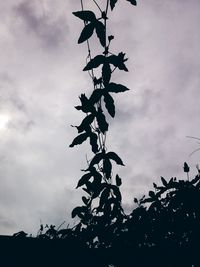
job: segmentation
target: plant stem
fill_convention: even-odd
[[[92,0],[98,8],[102,14],[102,10],[98,4],[95,0]]]

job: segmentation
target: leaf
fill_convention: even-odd
[[[118,67],[119,61],[118,56],[114,55],[112,55],[108,57],[109,63],[113,64],[115,67]]]
[[[81,94],[81,96],[79,98],[81,102],[82,106],[78,106],[74,107],[78,110],[81,110],[85,113],[91,112],[91,113],[95,111],[95,109],[93,105],[92,106],[89,100],[85,95],[86,94]]]
[[[120,191],[118,187],[114,185],[111,186],[111,187],[113,191],[114,195],[115,195],[118,202],[121,202],[122,198]]]
[[[117,2],[117,0],[110,0],[110,4],[111,10],[113,10],[115,6],[115,5]]]
[[[99,206],[101,209],[108,200],[110,193],[110,188],[108,187],[106,187],[101,194],[100,198],[100,202]]]
[[[70,145],[69,147],[75,147],[73,146],[81,144],[88,138],[88,134],[87,133],[83,133],[83,134],[78,135],[73,141]]]
[[[89,125],[93,122],[94,118],[94,116],[95,115],[91,114],[85,117],[80,125],[76,127],[78,129],[78,133],[84,132],[83,131],[88,129]]]
[[[90,144],[92,148],[92,151],[95,153],[97,153],[99,149],[98,150],[98,146],[97,142],[98,138],[96,134],[92,132],[90,134]]]
[[[115,36],[112,35],[108,36],[109,43],[110,42],[115,38],[113,37]]]
[[[103,47],[107,46],[106,45],[106,38],[105,27],[103,23],[99,21],[96,21],[95,26],[95,28],[97,36],[98,37],[100,42]]]
[[[123,58],[125,57],[125,53],[121,52],[116,56],[117,55],[112,55],[108,57],[108,59],[109,63],[113,64],[113,65],[121,70],[128,71],[128,70],[125,65],[124,62],[128,60],[127,58]]]
[[[154,188],[157,189],[158,188],[156,184],[154,182],[153,184]]]
[[[121,186],[122,182],[122,181],[118,174],[116,176],[116,184],[117,186]]]
[[[127,88],[127,87],[120,84],[113,83],[109,83],[107,87],[106,88],[108,92],[118,93],[120,92],[124,92],[130,89]]]
[[[76,190],[79,186],[80,187],[87,183],[92,176],[92,174],[90,173],[86,173],[88,174],[84,174],[80,179],[77,185]]]
[[[73,209],[71,215],[73,219],[75,216],[79,216],[81,214],[79,213],[86,212],[87,208],[88,207],[82,206],[78,207],[77,207]]]
[[[78,40],[78,44],[82,43],[87,40],[92,36],[94,29],[94,23],[90,23],[88,24],[84,27]]]
[[[187,163],[185,161],[184,164],[184,168],[183,166],[184,172],[188,173],[190,170],[190,169]]]
[[[102,78],[101,76],[98,80],[95,76],[93,79],[94,86],[101,84],[102,84]]]
[[[167,181],[162,177],[161,176],[161,180],[164,186],[167,187],[168,185]]]
[[[112,165],[109,159],[109,158],[106,157],[103,161],[103,170],[105,174],[107,179],[109,179],[111,177]]]
[[[93,174],[94,180],[95,180],[99,181],[101,184],[102,176],[94,167],[91,169],[92,176]]]
[[[89,167],[90,168],[96,164],[97,164],[102,160],[104,155],[102,154],[104,153],[99,153],[95,155],[91,161]]]
[[[115,108],[114,101],[111,95],[107,93],[108,94],[104,94],[104,98],[105,106],[109,114],[113,117],[115,116]]]
[[[109,152],[106,154],[106,158],[107,157],[110,159],[115,161],[118,165],[122,165],[125,166],[123,162],[119,156],[114,152]]]
[[[92,94],[89,99],[90,103],[93,104],[97,103],[101,98],[104,93],[104,90],[100,89],[97,89],[93,91]]]
[[[92,59],[88,62],[86,66],[83,70],[83,71],[87,71],[92,69],[95,68],[99,67],[100,65],[104,63],[105,59],[103,55],[98,55]]]
[[[109,64],[106,60],[106,62],[104,62],[102,69],[102,76],[105,87],[109,82],[111,77],[111,69]]]
[[[88,204],[89,199],[87,199],[84,195],[82,198],[83,203],[86,205]]]
[[[95,15],[92,11],[86,10],[82,11],[72,12],[75,16],[85,21],[90,21],[92,22],[96,20],[96,16]]]
[[[108,131],[108,124],[101,108],[99,108],[97,114],[96,112],[96,117],[98,125],[99,128],[102,133],[106,133],[104,132]]]
[[[156,196],[154,192],[153,191],[149,191],[149,195],[151,198],[155,198]]]
[[[126,0],[131,3],[131,4],[136,6],[137,4],[136,0]]]

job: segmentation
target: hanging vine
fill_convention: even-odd
[[[90,96],[86,96],[83,92],[80,97],[80,105],[74,107],[85,114],[85,117],[77,128],[78,134],[69,146],[72,147],[79,145],[88,140],[94,155],[92,159],[86,163],[88,163],[87,169],[83,170],[84,174],[78,181],[77,188],[82,187],[88,196],[82,196],[83,205],[73,209],[72,214],[72,218],[78,216],[81,222],[76,225],[75,230],[82,234],[83,237],[90,247],[95,246],[109,246],[114,236],[120,229],[119,225],[123,222],[125,215],[121,203],[122,198],[120,188],[122,181],[117,173],[114,179],[113,167],[113,163],[124,166],[122,159],[114,152],[108,149],[106,141],[106,135],[108,131],[109,125],[106,118],[106,114],[114,118],[115,116],[115,104],[113,94],[120,93],[130,90],[125,86],[112,81],[112,75],[114,71],[119,70],[128,71],[125,63],[127,60],[124,53],[113,54],[110,49],[114,36],[107,34],[107,26],[109,6],[112,12],[118,0],[107,0],[104,8],[100,7],[97,1],[91,0],[100,13],[96,14],[91,10],[85,10],[83,0],[81,0],[81,10],[72,13],[77,17],[84,22],[84,26],[78,40],[79,44],[86,42],[88,51],[86,65],[82,70],[88,72],[92,80],[93,86],[93,90]],[[89,39],[96,35],[103,52],[92,58]],[[137,5],[136,1],[126,0],[133,5]],[[96,74],[100,68],[101,72],[100,77]]]

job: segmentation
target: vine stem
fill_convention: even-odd
[[[102,14],[102,10],[98,4],[95,0],[92,0],[100,11]]]
[[[107,30],[106,32],[107,24],[107,19],[106,19],[108,12],[109,0],[107,0],[105,14],[104,24],[105,26],[105,38],[107,39]],[[107,45],[107,40],[105,42],[105,52],[106,50],[106,45],[107,47],[106,43]]]

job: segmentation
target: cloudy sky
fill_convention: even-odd
[[[0,234],[12,234],[20,229],[36,235],[40,222],[59,225],[64,221],[73,224],[70,218],[71,209],[81,203],[82,190],[74,190],[78,180],[82,174],[80,170],[86,166],[86,154],[91,157],[89,144],[72,149],[68,147],[77,132],[69,125],[73,124],[78,125],[82,118],[82,114],[73,108],[79,103],[78,95],[91,90],[91,81],[87,73],[82,72],[87,52],[85,44],[77,45],[77,40],[83,26],[80,20],[73,16],[71,12],[80,10],[80,0],[8,0],[0,2],[0,131]],[[116,72],[113,77],[113,81],[123,83],[132,90],[115,97],[117,109],[116,118],[110,121],[107,146],[120,155],[126,166],[117,170],[123,181],[123,204],[128,213],[133,206],[133,198],[142,195],[152,188],[152,182],[158,182],[161,175],[168,179],[174,176],[181,178],[186,177],[181,168],[186,160],[191,167],[191,175],[196,173],[195,166],[199,161],[200,151],[189,158],[189,154],[200,146],[194,139],[185,138],[188,136],[200,137],[199,125],[200,104],[200,55],[199,51],[200,35],[199,29],[200,21],[200,0],[178,0],[164,1],[158,0],[138,1],[138,7],[131,7],[130,3],[121,0],[110,17],[108,31],[115,36],[112,47],[112,53],[126,52],[129,58],[127,65],[129,72]],[[92,39],[92,56],[98,52],[98,43]],[[94,7],[91,0],[85,1],[86,8]],[[106,1],[98,0],[102,7]]]

